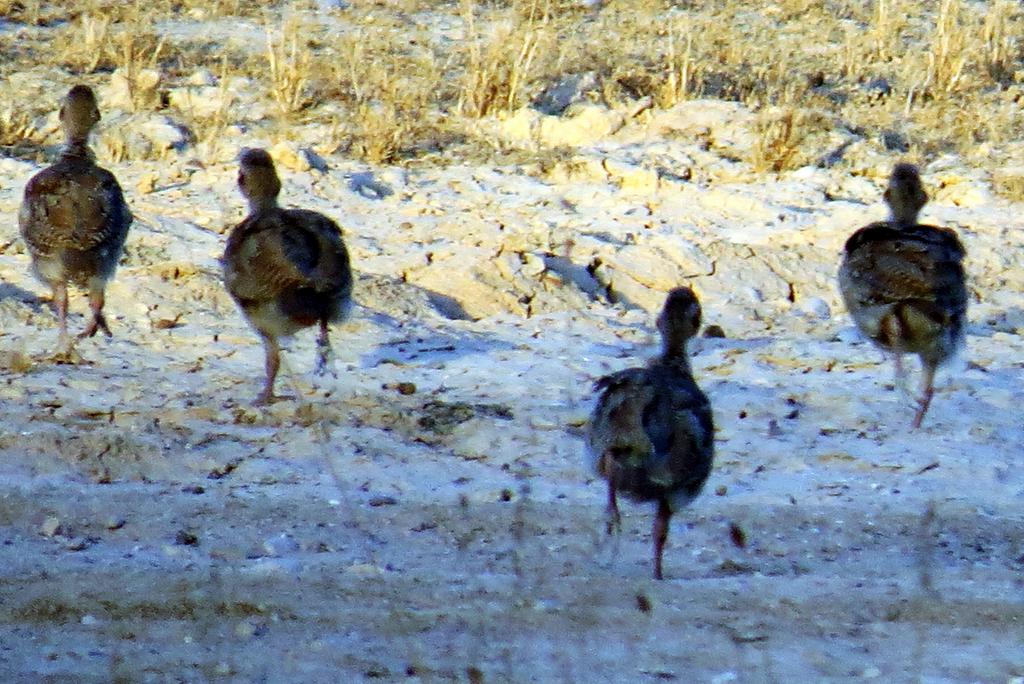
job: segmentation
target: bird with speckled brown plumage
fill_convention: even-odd
[[[276,201],[282,186],[271,157],[264,149],[247,149],[241,154],[238,184],[249,205],[249,215],[230,232],[222,260],[225,286],[252,326],[262,338],[265,349],[266,383],[255,401],[259,405],[275,400],[273,390],[280,363],[280,339],[309,326],[319,325],[318,350],[316,373],[321,374],[328,370],[330,350],[328,324],[343,320],[350,312],[353,280],[348,253],[338,224],[322,214],[308,210],[280,208]]]
[[[894,167],[884,196],[891,213],[889,221],[873,223],[858,230],[847,240],[839,273],[840,290],[848,310],[860,331],[882,349],[894,355],[897,378],[902,378],[902,354],[913,353],[920,357],[923,370],[923,391],[912,424],[913,429],[920,426],[933,398],[935,373],[938,366],[953,356],[963,343],[967,301],[967,291],[963,266],[965,250],[954,231],[947,228],[918,224],[918,214],[928,199],[915,166],[903,162]]]
[[[88,143],[88,136],[100,117],[95,95],[89,87],[77,84],[66,94],[60,109],[60,120],[65,134],[66,142],[56,163],[33,176],[28,182],[19,214],[19,229],[31,255],[33,270],[39,279],[51,287],[58,318],[62,346],[70,348],[67,330],[68,284],[73,283],[88,289],[92,318],[78,338],[91,337],[100,329],[109,337],[111,332],[103,313],[106,285],[115,273],[132,219],[120,186],[112,173],[96,164]]]
[[[653,529],[655,579],[662,579],[662,556],[672,514],[690,503],[700,492],[712,469],[714,425],[710,402],[693,379],[686,347],[688,342],[698,332],[701,321],[701,307],[694,293],[688,288],[676,288],[669,293],[657,323],[662,337],[662,353],[647,366],[627,369],[601,378],[594,387],[601,392],[586,429],[586,446],[594,468],[608,483],[608,533],[616,532],[621,524],[617,496],[620,492],[638,501],[653,501],[658,504]]]

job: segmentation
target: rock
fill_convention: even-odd
[[[839,330],[837,334],[838,341],[848,344],[862,343],[867,341],[866,339],[856,326],[848,326]]]
[[[625,305],[639,307],[649,312],[659,311],[664,302],[665,294],[670,288],[658,290],[653,289],[649,286],[641,283],[627,273],[603,264],[595,269],[594,274],[606,289],[608,298],[614,302],[620,302]]]
[[[553,147],[579,147],[593,144],[606,138],[620,129],[624,124],[624,115],[600,105],[588,104],[572,106],[566,113],[566,117],[545,116],[540,119],[537,134],[538,141],[544,146]]]
[[[263,545],[263,549],[266,555],[273,557],[280,557],[297,552],[300,548],[298,542],[290,535],[286,533],[282,533],[264,541]]]
[[[831,316],[831,311],[829,305],[822,299],[818,297],[810,297],[801,299],[796,307],[799,312],[812,317],[822,320],[828,320]]]
[[[603,183],[609,181],[609,174],[602,160],[597,158],[580,156],[565,160],[559,160],[543,169],[544,179],[553,184],[560,184],[586,182],[594,182]]]
[[[136,184],[136,191],[140,194],[150,194],[155,190],[158,179],[159,179],[158,174],[151,172],[141,176]]]
[[[883,77],[877,77],[868,81],[861,86],[861,90],[867,95],[869,99],[883,99],[889,96],[892,92],[892,87],[889,81]]]
[[[496,291],[494,287],[484,283],[473,270],[467,268],[467,264],[476,264],[478,260],[467,254],[460,258],[455,256],[441,260],[436,258],[430,267],[406,271],[405,276],[409,282],[426,289],[456,300],[467,316],[476,319],[514,310],[522,315],[522,306],[516,303],[518,298],[510,291],[502,292]],[[479,262],[486,264],[486,257],[482,257]]]
[[[882,131],[880,135],[882,144],[887,151],[905,153],[910,151],[910,143],[905,134],[895,130],[887,129]]]
[[[992,195],[981,174],[977,172],[964,172],[952,169],[935,173],[925,182],[926,189],[935,203],[948,203],[960,207],[978,207],[992,203]]]
[[[112,73],[109,83],[99,89],[99,95],[103,109],[120,109],[131,111],[150,106],[159,100],[158,88],[161,78],[160,72],[152,69],[138,69],[134,75],[134,79],[130,78],[128,73],[125,69],[119,68]]]
[[[202,85],[200,86],[189,86],[170,89],[168,96],[169,105],[192,117],[211,118],[225,111],[237,102],[236,96],[228,90],[213,85]]]
[[[544,115],[531,107],[522,108],[509,117],[499,121],[497,135],[509,143],[528,144],[538,144],[544,147],[581,147],[591,145],[606,138],[622,128],[625,122],[625,116],[621,113],[600,105],[590,104],[577,104],[569,107],[563,116]]]
[[[191,530],[183,529],[175,533],[175,545],[184,546],[192,546],[194,547],[199,545],[199,539],[196,533]]]
[[[595,72],[567,75],[560,80],[544,89],[535,99],[533,103],[534,108],[546,115],[556,116],[561,114],[570,106],[584,101],[587,94],[598,90],[599,86]]]
[[[119,517],[109,517],[104,523],[104,527],[108,530],[112,531],[120,529],[124,527],[126,523],[126,519]]]
[[[650,133],[664,137],[688,137],[700,142],[706,142],[710,148],[724,152],[736,158],[746,158],[756,143],[755,129],[757,116],[741,103],[715,100],[693,100],[680,103],[670,109],[653,114],[649,125]]]
[[[187,85],[198,86],[216,86],[217,80],[213,73],[209,69],[201,68],[191,74],[186,81]]]
[[[591,297],[596,298],[604,293],[604,289],[600,282],[585,267],[577,265],[567,258],[553,255],[544,255],[544,262],[546,269],[559,277],[566,283],[570,283]]]
[[[654,193],[659,189],[660,183],[658,174],[655,170],[608,159],[604,159],[603,167],[611,180],[617,184],[621,191],[647,194]]]
[[[1024,200],[1024,166],[1020,165],[1000,167],[993,170],[991,178],[993,189],[999,194],[1007,198],[1018,202]]]
[[[48,516],[40,526],[39,533],[46,537],[53,537],[61,532],[60,523],[59,519],[54,516]]]
[[[325,173],[329,170],[326,161],[311,149],[307,147],[301,147],[288,141],[280,141],[270,149],[270,153],[277,164],[294,171],[305,172],[313,169]]]
[[[101,157],[118,161],[128,159],[136,160],[161,159],[169,153],[183,151],[192,140],[192,134],[185,126],[162,114],[140,113],[136,114],[112,113],[105,122],[96,142],[96,148]]]
[[[528,144],[535,141],[535,131],[543,114],[532,108],[525,107],[520,109],[510,116],[501,119],[498,128],[498,136],[510,143]]]

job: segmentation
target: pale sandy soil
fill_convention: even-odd
[[[948,158],[923,169],[935,197],[924,218],[959,228],[970,253],[971,321],[964,358],[940,372],[939,390],[923,429],[911,434],[912,399],[892,389],[892,366],[853,332],[833,285],[839,250],[850,230],[884,215],[879,192],[892,157],[858,173],[807,168],[778,180],[750,177],[692,144],[631,131],[579,154],[573,178],[515,166],[423,170],[373,169],[333,156],[326,171],[286,169],[283,202],[324,211],[343,224],[360,278],[354,318],[334,330],[338,378],[312,378],[313,335],[298,335],[286,357],[285,386],[295,398],[262,410],[249,406],[262,381],[262,348],[221,288],[217,260],[227,228],[243,216],[232,164],[175,161],[113,164],[138,218],[108,300],[114,339],[83,341],[77,366],[51,362],[57,332],[45,290],[31,278],[14,219],[24,183],[40,165],[0,158],[0,362],[0,402],[0,679],[6,682],[591,681],[767,682],[840,681],[1009,682],[1024,678],[1024,478],[1021,474],[1024,326],[1019,238],[1024,207],[993,198],[983,176]],[[723,326],[726,339],[701,339],[693,351],[695,373],[714,404],[718,426],[716,467],[701,498],[676,518],[662,583],[650,580],[650,509],[629,505],[619,540],[603,539],[603,488],[585,469],[580,434],[595,377],[637,362],[653,351],[653,312],[666,289],[681,282],[698,288],[708,322]],[[630,169],[655,166],[680,170],[689,158],[703,176],[690,182],[669,176],[635,189],[620,181]],[[85,301],[73,298],[73,325],[82,326]],[[746,532],[745,549],[730,541],[730,524]]]

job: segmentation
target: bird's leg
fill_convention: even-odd
[[[108,337],[113,337],[102,311],[105,303],[105,298],[103,285],[91,285],[89,296],[92,318],[88,325],[78,336],[81,339],[94,336],[99,329]]]
[[[931,363],[923,363],[923,393],[918,403],[918,409],[911,427],[915,429],[921,426],[923,418],[929,407],[934,394],[934,377],[936,370],[936,366]]]
[[[328,324],[326,320],[321,320],[319,335],[317,341],[317,359],[314,371],[315,375],[320,376],[324,375],[329,371],[333,377],[338,377],[333,367],[333,351],[331,347],[329,339]]]
[[[273,389],[280,364],[280,348],[277,339],[266,335],[263,338],[266,355],[265,360],[266,380],[264,388],[254,401],[255,405],[266,405],[272,402],[276,398],[273,393]]]
[[[606,530],[608,535],[617,534],[621,532],[621,517],[617,502],[616,490],[614,484],[609,481],[608,492],[608,500],[606,510]]]
[[[668,535],[670,518],[672,514],[671,508],[666,500],[660,499],[658,503],[658,507],[653,526],[654,558],[654,579],[660,580],[663,579],[662,568],[662,559],[664,547]]]
[[[903,354],[897,351],[893,353],[894,363],[894,385],[896,390],[903,395],[909,396],[911,392],[907,380],[906,370],[903,361]]]
[[[59,332],[57,349],[52,359],[58,363],[79,363],[82,359],[75,350],[75,339],[69,335],[67,326],[68,304],[68,295],[67,284],[63,282],[53,286],[53,298],[58,320]]]
[[[70,339],[68,334],[67,323],[68,306],[69,300],[68,295],[67,284],[63,282],[53,286],[53,299],[58,320],[59,330],[59,345],[62,350],[70,346]]]

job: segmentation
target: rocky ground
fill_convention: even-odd
[[[337,378],[313,378],[313,334],[298,335],[286,354],[283,384],[293,397],[264,409],[250,406],[262,382],[262,349],[220,285],[218,261],[226,230],[244,215],[232,161],[175,152],[161,161],[115,162],[109,145],[100,159],[118,175],[137,218],[107,304],[115,338],[83,341],[77,365],[55,362],[56,329],[45,289],[31,278],[15,224],[22,188],[42,162],[0,158],[0,402],[0,668],[4,681],[703,681],[1020,681],[1024,674],[1024,539],[1019,406],[1024,396],[1021,206],[993,195],[988,174],[943,156],[922,167],[932,198],[924,219],[957,228],[969,252],[971,318],[964,357],[940,372],[939,390],[921,431],[909,431],[914,398],[893,387],[891,364],[854,332],[838,298],[834,276],[842,243],[853,228],[884,216],[880,190],[895,156],[865,151],[843,167],[809,166],[777,178],[754,174],[728,150],[749,142],[749,113],[738,106],[696,100],[649,117],[585,109],[571,116],[522,115],[493,123],[496,136],[594,134],[549,161],[431,168],[371,167],[291,141],[273,146],[285,183],[283,204],[320,210],[342,223],[359,277],[353,319],[334,329]],[[603,537],[603,487],[585,467],[580,436],[597,376],[643,361],[655,348],[653,318],[667,288],[692,285],[725,337],[701,338],[693,350],[694,372],[715,407],[717,463],[703,495],[674,521],[663,582],[650,580],[650,509],[628,505],[621,538]],[[83,326],[84,298],[77,297],[72,325]]]

